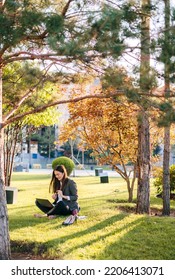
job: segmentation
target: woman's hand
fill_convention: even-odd
[[[63,198],[63,194],[61,190],[57,190],[59,191],[57,192],[59,196]]]
[[[52,198],[54,201],[57,197],[57,193],[53,193],[55,194],[52,194]]]
[[[69,199],[68,196],[63,195],[63,192],[60,190],[58,190],[58,195],[63,198],[68,200]]]

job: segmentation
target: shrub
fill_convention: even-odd
[[[161,168],[156,168],[156,170],[154,172],[154,176],[155,178],[153,184],[157,189],[157,194],[161,194],[163,190],[163,169]],[[169,170],[170,172],[170,192],[171,194],[174,190],[175,192],[175,165],[171,165]]]
[[[74,160],[72,160],[69,158],[64,156],[60,156],[62,157],[59,157],[53,160],[52,163],[52,167],[54,170],[56,166],[60,165],[64,165],[67,171],[68,176],[69,176],[75,167],[75,165],[73,161]]]

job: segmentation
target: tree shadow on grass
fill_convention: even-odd
[[[47,242],[47,248],[57,247],[57,244],[63,244],[66,242],[72,241],[77,238],[82,238],[87,235],[92,234],[92,235],[99,231],[102,231],[100,232],[104,233],[105,228],[114,224],[115,223],[120,221],[126,217],[128,215],[120,213],[122,214],[116,215],[115,215],[98,223],[91,227],[86,228],[85,230],[81,230],[77,232],[72,233],[72,234],[57,238],[53,240]],[[87,237],[87,241],[83,242],[82,241],[80,245],[76,245],[76,241],[74,242],[75,246],[73,246],[71,245],[64,253],[68,254],[75,250],[79,248],[83,248],[92,244],[100,239],[100,237],[99,237],[93,240],[88,240],[88,238]],[[110,232],[109,231],[106,235],[107,236],[113,234]],[[101,237],[104,238],[105,236],[104,234],[104,236]]]
[[[128,213],[121,213],[110,217],[102,221],[94,223],[95,225],[88,227],[88,224],[86,224],[87,228],[81,231],[81,227],[77,227],[78,224],[73,225],[73,227],[76,226],[73,231],[70,229],[71,234],[61,237],[56,238],[44,243],[41,243],[42,245],[44,244],[44,249],[43,251],[45,255],[49,255],[48,251],[55,251],[51,249],[57,248],[56,258],[60,259],[63,258],[63,253],[59,249],[58,244],[63,244],[67,242],[69,245],[69,241],[75,240],[75,243],[69,247],[64,252],[64,256],[66,254],[70,254],[72,250],[76,250],[80,248],[80,249],[91,245],[96,242],[97,242],[102,238],[108,238],[116,233],[120,233],[121,229],[116,228],[115,230],[109,231],[108,227],[116,223],[121,221],[129,215]],[[11,222],[12,226],[11,232],[16,229],[26,228],[41,224],[41,227],[46,227],[43,225],[49,222],[49,224],[58,229],[62,227],[62,222],[65,217],[60,217],[51,221],[46,218],[37,219],[29,215],[25,215],[25,213],[29,213],[31,210],[31,206],[25,206],[15,208],[18,210],[19,215],[17,217],[13,217]],[[27,241],[15,241],[23,244],[21,248],[25,251],[34,248],[31,250],[38,252],[38,248],[40,248],[40,243]],[[76,244],[76,238],[80,238],[80,244]],[[93,238],[98,231],[99,236],[97,238]],[[90,240],[88,237],[89,233],[92,237]],[[87,238],[85,242],[84,240],[87,234]],[[25,244],[28,243],[29,247]],[[127,228],[127,224],[126,226],[123,228]],[[90,218],[93,219],[93,217]],[[106,230],[106,235],[105,233]]]
[[[89,251],[88,258],[99,260],[151,260],[155,259],[159,260],[164,259],[169,260],[175,258],[175,235],[170,235],[166,227],[162,225],[161,218],[145,216],[138,216],[137,220],[122,224],[118,229],[117,223],[128,217],[128,215],[120,214],[119,215],[113,216],[93,226],[81,231],[72,233],[64,237],[59,237],[53,240],[44,243],[24,241],[12,241],[12,252],[24,253],[29,255],[27,259],[66,259],[66,255],[70,255],[73,251],[81,249]],[[64,247],[64,243],[69,244],[69,241],[73,241],[67,249],[62,253],[57,244],[62,244]],[[100,241],[102,239],[102,244],[100,250],[93,252],[93,244]],[[48,251],[53,248],[53,252],[56,252],[55,257],[51,257]],[[107,227],[115,224],[116,223],[116,227],[111,230]],[[76,243],[76,238],[80,238],[80,242]],[[101,232],[100,236],[96,237],[96,236],[100,230]],[[154,234],[156,237],[159,231],[159,237],[154,239]],[[92,234],[92,240],[89,239],[89,234]],[[175,225],[172,222],[169,226]]]
[[[104,240],[112,236],[114,236],[118,233],[119,234],[123,231],[125,231],[128,227],[132,227],[137,225],[139,222],[139,220],[133,221],[135,222],[127,223],[129,224],[122,226],[124,227],[118,228],[116,226],[115,230],[109,231],[107,229],[106,234],[104,234],[105,230],[106,227],[109,226],[109,223],[108,223],[110,219],[108,219],[104,221],[104,225],[106,225],[102,228],[101,229],[102,233],[100,237],[99,235],[98,237],[88,241],[81,243],[81,245],[77,245],[73,247],[72,247],[64,252],[66,254],[68,254],[72,252],[70,251],[76,250],[82,247],[83,248],[90,246],[91,246],[97,242],[101,241],[100,240],[100,239]],[[94,251],[94,254],[92,251],[91,256],[91,258],[94,259],[99,259],[99,258]],[[106,255],[106,259],[109,259],[109,256]],[[99,230],[95,229],[95,232]],[[87,229],[87,233],[89,234],[89,232]],[[126,217],[126,215],[122,217]],[[117,215],[120,216],[120,215],[121,214]],[[118,219],[117,221],[119,221]],[[105,242],[104,243],[105,245]]]
[[[38,242],[33,242],[21,240],[11,240],[11,252],[22,253],[26,252],[27,253],[32,254],[36,253],[34,254],[40,255],[44,253],[47,248],[46,248],[45,244]]]
[[[32,242],[21,240],[11,240],[11,259],[16,260],[14,259],[21,260],[26,260],[33,259],[37,260],[48,259],[52,260],[53,258],[48,257],[47,252],[47,248],[45,244],[41,242]],[[59,258],[58,255],[58,251],[57,254],[57,259],[62,259],[61,252],[59,252],[60,254]]]
[[[53,220],[50,220],[46,217],[40,218],[36,218],[35,219],[34,214],[31,210],[31,206],[22,206],[17,208],[12,210],[15,210],[15,214],[13,217],[13,214],[9,215],[9,224],[10,232],[12,232],[19,229],[36,226],[36,225],[40,224],[44,229],[44,224],[48,224],[48,223],[56,225],[57,227],[61,226],[60,227],[63,225],[59,225],[65,218],[65,216],[60,216],[57,218]],[[25,214],[28,213],[27,215]],[[30,213],[32,214],[29,214]]]
[[[124,260],[170,260],[175,259],[175,235],[171,236],[168,232],[166,227],[163,227],[160,218],[154,217],[144,216],[138,220],[133,228],[128,232],[123,234],[120,239],[112,242],[101,251],[96,257],[97,259]],[[154,235],[159,236],[159,237],[155,238]],[[160,239],[161,234],[161,241]]]

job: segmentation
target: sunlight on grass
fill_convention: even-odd
[[[8,209],[10,225],[10,235],[13,246],[13,251],[32,251],[34,255],[41,254],[49,258],[56,259],[72,259],[76,260],[97,259],[174,259],[175,255],[175,219],[171,217],[161,217],[135,214],[135,203],[127,203],[128,195],[126,185],[124,181],[120,178],[109,178],[109,183],[101,184],[98,176],[80,177],[76,177],[72,178],[77,182],[79,193],[79,201],[81,208],[80,214],[87,217],[83,220],[79,220],[71,226],[63,226],[62,223],[65,217],[59,217],[53,220],[49,220],[46,218],[37,219],[33,217],[34,213],[39,212],[35,205],[36,196],[50,199],[51,195],[48,191],[50,179],[50,175],[35,175],[27,173],[13,174],[13,180],[12,185],[18,188],[18,199],[17,204],[12,205],[8,204]],[[151,189],[151,207],[158,209],[162,209],[162,200],[155,197],[155,190]],[[175,208],[175,202],[172,202],[172,208]],[[136,195],[134,191],[134,200]]]

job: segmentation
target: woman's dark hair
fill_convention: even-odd
[[[65,167],[63,165],[59,165],[55,167],[53,171],[51,181],[49,187],[49,192],[55,193],[56,191],[61,189],[62,190],[63,190],[66,182],[67,182],[68,178],[67,172]],[[60,182],[56,177],[54,171],[58,171],[62,173],[63,173],[62,184],[60,184]]]

